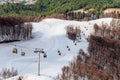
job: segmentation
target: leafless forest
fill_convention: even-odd
[[[106,37],[106,38],[115,39],[119,39],[120,41],[120,20],[118,19],[113,19],[110,24],[111,25],[105,24],[103,24],[100,26],[96,24],[94,24],[95,33],[93,33],[97,36]]]
[[[74,40],[76,40],[77,37],[81,38],[81,31],[79,26],[68,25],[66,31],[66,33],[69,39]]]
[[[28,20],[23,18],[24,17],[0,17],[0,42],[9,41],[22,40],[26,40],[31,38],[32,34],[31,31],[32,33],[32,25]]]
[[[110,25],[104,24],[101,25],[103,26],[100,26],[96,24],[94,25],[95,33],[89,37],[89,45],[88,50],[89,54],[85,53],[84,51],[80,49],[80,50],[77,57],[73,58],[75,59],[69,63],[69,66],[64,66],[62,69],[62,74],[60,75],[58,75],[57,80],[80,80],[80,79],[84,80],[88,79],[86,80],[120,80],[120,32],[120,27],[119,22],[120,20],[114,19],[113,19]],[[72,35],[67,34],[70,36]]]

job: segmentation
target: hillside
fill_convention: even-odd
[[[5,15],[9,16],[7,15],[11,16],[15,15],[18,16],[16,15],[32,16],[41,16],[39,17],[49,15],[55,13],[64,13],[74,10],[80,9],[82,8],[87,9],[91,9],[91,8],[95,9],[95,14],[101,14],[104,9],[113,7],[118,8],[120,8],[120,0],[90,0],[92,1],[86,0],[60,0],[56,2],[56,0],[37,0],[36,4],[27,5],[26,6],[24,2],[15,4],[11,3],[11,4],[9,3],[4,5],[0,5],[0,16],[7,16]]]
[[[75,57],[80,49],[83,49],[87,54],[88,44],[88,43],[86,39],[90,34],[94,32],[93,27],[94,24],[96,23],[100,25],[101,24],[104,22],[109,24],[110,23],[112,19],[110,18],[105,18],[87,22],[70,21],[55,19],[50,18],[52,19],[46,19],[38,23],[32,23],[33,25],[33,32],[32,30],[33,35],[33,39],[26,41],[14,42],[10,43],[6,43],[0,44],[0,50],[1,48],[0,55],[1,56],[3,56],[0,59],[0,71],[4,68],[12,69],[10,68],[14,67],[14,69],[17,69],[19,75],[30,74],[35,74],[37,75],[38,62],[38,58],[37,54],[34,53],[34,49],[37,48],[42,48],[46,51],[47,57],[48,58],[44,59],[41,54],[41,74],[51,76],[54,78],[59,74],[61,74],[61,69],[64,65],[68,65],[68,62],[72,60],[74,55]],[[74,44],[72,40],[68,39],[67,35],[66,34],[66,26],[68,26],[69,25],[78,26],[80,27],[83,34],[80,35],[82,36],[80,40],[81,41],[76,42],[77,45]],[[12,53],[12,49],[15,48],[19,49],[17,54]],[[21,52],[23,51],[26,53],[25,56],[21,56]],[[56,51],[60,50],[61,54],[61,55]],[[69,50],[65,47],[69,46],[70,50]],[[49,80],[50,79],[46,79],[45,80]],[[33,80],[35,80],[34,78]]]

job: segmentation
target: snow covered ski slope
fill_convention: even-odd
[[[22,75],[26,74],[23,80],[53,80],[57,75],[61,73],[61,69],[64,65],[68,65],[69,61],[71,61],[76,54],[78,53],[79,49],[83,49],[86,53],[87,51],[88,43],[85,39],[92,33],[94,32],[93,27],[94,24],[96,23],[100,25],[102,23],[110,23],[112,19],[110,18],[106,18],[92,21],[86,22],[69,21],[65,20],[54,19],[50,18],[52,19],[46,19],[38,23],[32,23],[33,25],[33,38],[27,41],[21,41],[17,42],[5,43],[0,44],[0,57],[1,55],[0,62],[0,70],[2,70],[4,68],[10,68],[14,67],[14,69],[17,69],[19,74]],[[68,39],[66,33],[66,26],[68,26],[69,25],[80,26],[80,29],[85,33],[85,37],[83,34],[81,41],[75,46],[73,42],[73,41]],[[42,48],[46,51],[47,55],[47,58],[43,58],[42,54],[40,58],[41,65],[40,67],[41,71],[40,72],[42,76],[38,77],[37,75],[38,65],[38,54],[34,53],[34,49],[37,48]],[[16,47],[18,50],[18,54],[14,54],[12,53],[12,49]],[[25,56],[21,56],[20,51],[21,53],[21,50],[26,52]],[[62,54],[60,57],[57,52],[59,50],[60,50]],[[17,77],[16,77],[8,79],[9,80],[16,80]],[[70,47],[70,51],[68,51],[66,47],[67,45]],[[85,29],[86,26],[88,30]],[[37,76],[32,76],[35,75]]]

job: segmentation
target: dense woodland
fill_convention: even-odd
[[[91,12],[87,13],[83,12],[76,12],[70,11],[72,12],[65,13],[65,15],[68,20],[72,20],[83,21],[94,20],[99,18],[99,15],[94,14],[96,13]]]
[[[115,18],[120,19],[120,12],[114,11],[109,13],[105,13],[103,12],[100,14],[96,14],[94,9],[90,10],[85,11],[85,9],[83,12],[79,11],[74,12],[76,11],[71,11],[67,13],[65,13],[66,19],[71,20],[85,21],[98,19],[101,18]]]
[[[22,15],[27,16],[36,16],[38,17],[45,16],[56,13],[66,13],[70,11],[80,9],[82,8],[86,10],[89,9],[95,9],[94,13],[98,15],[99,14],[101,14],[104,9],[111,7],[120,8],[120,0],[90,0],[92,1],[86,0],[58,0],[60,1],[52,0],[37,0],[36,4],[26,5],[25,6],[25,2],[18,3],[16,4],[12,3],[8,3],[3,5],[0,5],[0,16],[16,16],[20,15],[24,16]]]

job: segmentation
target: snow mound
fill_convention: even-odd
[[[8,80],[18,80],[19,78],[19,77],[23,80],[55,80],[55,79],[49,76],[40,76],[27,74],[25,75],[21,75],[7,79]]]

